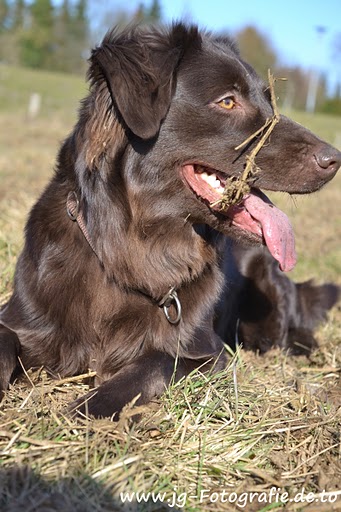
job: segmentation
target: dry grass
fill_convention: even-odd
[[[232,359],[229,367],[220,375],[202,379],[196,375],[172,387],[161,400],[144,408],[141,423],[131,424],[129,407],[118,425],[106,420],[89,421],[71,420],[64,415],[66,403],[87,391],[85,380],[50,381],[44,371],[32,372],[9,390],[0,408],[0,512],[78,512],[129,510],[169,510],[175,493],[179,499],[175,510],[240,510],[255,511],[278,510],[316,512],[341,510],[341,452],[340,429],[341,403],[340,371],[341,365],[341,313],[336,307],[318,334],[320,347],[310,359],[288,357],[279,351],[274,351],[263,357],[241,351]],[[0,302],[4,302],[10,294],[15,262],[21,247],[24,221],[29,208],[48,179],[59,142],[71,128],[72,121],[57,111],[28,124],[22,112],[5,113],[0,120],[1,141],[0,164]],[[293,221],[297,237],[299,262],[293,274],[297,280],[315,276],[318,281],[331,280],[341,283],[340,225],[339,203],[341,181],[341,176],[322,191],[307,198],[292,199],[278,195],[271,197],[286,210]],[[242,500],[243,496],[251,499],[251,492],[268,493],[272,487],[300,498],[296,493],[311,492],[311,502],[281,504],[278,500],[269,505],[262,494],[246,505]],[[164,502],[152,503],[123,505],[119,494],[126,491],[165,492]],[[222,491],[239,494],[239,505],[230,503],[226,494],[219,497],[217,503],[210,502]],[[322,503],[320,498],[337,500]]]
[[[120,493],[131,491],[165,493],[165,499],[171,500],[175,489],[179,500],[187,494],[186,510],[217,510],[210,500],[214,492],[236,492],[241,497],[244,493],[269,491],[273,487],[289,493],[292,498],[304,489],[317,499],[321,491],[340,494],[341,469],[340,464],[340,395],[337,381],[341,355],[334,345],[324,346],[311,362],[302,358],[293,361],[277,350],[263,358],[241,352],[223,374],[204,379],[195,376],[172,387],[160,403],[144,407],[142,423],[133,425],[129,423],[130,408],[116,426],[107,420],[71,422],[63,413],[66,402],[85,391],[85,385],[75,382],[51,382],[42,371],[30,376],[27,382],[18,383],[9,391],[3,404],[0,423],[0,450],[3,494],[0,498],[0,510],[17,512],[31,503],[30,510],[89,511],[125,510],[119,498]],[[156,506],[151,503],[135,510],[163,510],[160,501]],[[267,510],[262,503],[249,504],[247,510]],[[237,510],[228,503],[219,503],[219,510]],[[203,496],[202,503],[189,496]]]

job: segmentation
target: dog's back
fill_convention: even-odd
[[[247,248],[236,245],[232,240],[228,239],[222,257],[222,267],[225,277],[225,283],[224,290],[217,308],[215,323],[216,332],[225,342],[234,346],[236,342],[240,344],[246,349],[257,351],[263,353],[276,346],[286,350],[293,354],[302,354],[309,355],[312,350],[318,346],[313,332],[322,321],[326,320],[326,314],[336,303],[340,295],[340,289],[337,285],[330,283],[317,285],[310,281],[295,283],[279,270],[278,264],[265,247],[261,248]]]

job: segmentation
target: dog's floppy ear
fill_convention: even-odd
[[[169,32],[143,30],[136,27],[119,33],[113,31],[107,34],[101,45],[92,52],[91,59],[90,76],[93,81],[102,74],[109,89],[113,103],[119,112],[125,124],[134,134],[143,139],[153,138],[158,132],[162,121],[167,113],[172,96],[175,71],[184,50],[180,37],[174,37],[175,27]],[[184,36],[189,33],[186,27],[182,26]],[[173,39],[177,39],[175,44]],[[179,26],[177,31],[179,35]]]

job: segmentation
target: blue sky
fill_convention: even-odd
[[[332,51],[332,42],[337,33],[341,33],[341,0],[192,0],[161,0],[162,10],[164,18],[167,22],[177,18],[195,22],[206,28],[219,31],[223,29],[233,32],[247,24],[255,25],[269,36],[283,63],[291,66],[297,64],[308,68],[314,67],[328,74],[328,81],[333,84],[337,81],[341,81],[341,57],[337,60]],[[110,8],[116,11],[121,8],[133,11],[140,4],[139,0],[109,0],[104,1],[106,12]],[[317,26],[323,26],[326,30],[322,36],[317,33]],[[144,0],[146,5],[150,4],[152,0]]]

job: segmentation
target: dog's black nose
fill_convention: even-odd
[[[341,152],[334,148],[329,146],[325,146],[315,153],[315,158],[324,175],[331,175],[335,174],[341,165]]]

